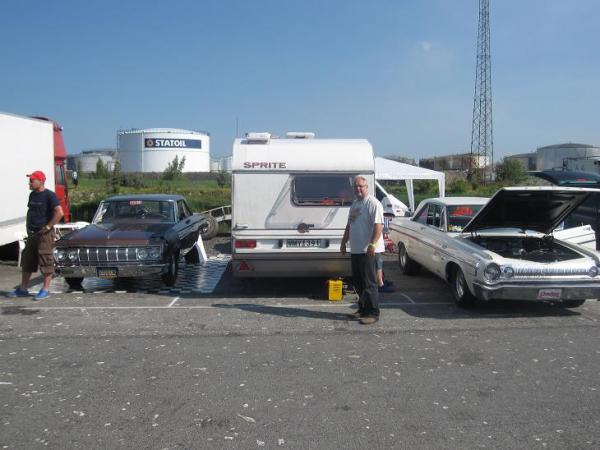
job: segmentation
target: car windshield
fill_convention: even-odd
[[[138,221],[140,220],[152,222],[174,222],[174,203],[167,201],[128,199],[127,199],[126,200],[110,201],[105,201],[100,204],[93,220],[93,224],[111,223],[115,221]]]
[[[448,225],[448,231],[453,232],[461,232],[463,229],[482,207],[484,205],[455,205],[447,207]]]

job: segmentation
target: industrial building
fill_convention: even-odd
[[[533,171],[537,170],[537,152],[531,152],[529,153],[525,153],[507,156],[507,158],[516,160],[520,162],[526,171]]]
[[[122,172],[163,172],[177,156],[180,162],[185,156],[184,172],[207,172],[211,171],[210,154],[210,135],[205,132],[180,129],[162,128],[153,128],[149,129],[142,129],[120,130],[118,134],[118,150]]]
[[[465,172],[472,168],[485,168],[490,164],[489,157],[485,156],[478,156],[477,154],[465,153],[463,154],[457,154],[428,158],[421,158],[419,161],[419,166],[425,168],[437,171],[460,171]]]
[[[225,172],[232,173],[232,156],[227,156],[229,157],[225,157],[218,159],[211,159],[211,172]]]
[[[89,150],[85,150],[78,154],[67,156],[67,165],[68,169],[74,171],[78,170],[82,173],[92,173],[96,171],[98,160],[101,160],[105,167],[110,171],[112,171],[117,160],[117,153],[116,149],[93,149]]]

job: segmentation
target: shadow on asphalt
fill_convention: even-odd
[[[492,302],[482,303],[470,309],[464,309],[459,307],[452,303],[433,305],[406,304],[400,305],[396,304],[388,305],[384,303],[379,304],[381,309],[400,309],[409,315],[421,318],[450,319],[489,319],[490,317],[507,318],[550,317],[557,317],[580,316],[580,312],[569,309],[559,304],[526,302],[522,301],[490,301]]]
[[[351,319],[344,313],[339,313],[323,311],[318,311],[292,307],[275,307],[256,304],[213,304],[212,307],[227,309],[236,309],[253,312],[261,314],[266,314],[283,317],[302,317],[314,319],[334,320],[343,321],[350,321]]]
[[[0,308],[1,314],[4,315],[21,315],[28,316],[37,314],[41,311],[34,309],[29,309],[24,306],[6,306]]]
[[[213,292],[209,297],[230,298],[279,298],[283,299],[296,298],[306,298],[318,300],[327,300],[326,284],[327,278],[237,278],[233,276],[230,263]]]

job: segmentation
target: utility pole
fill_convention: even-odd
[[[493,144],[491,70],[490,37],[489,12],[489,0],[479,0],[479,16],[478,29],[476,74],[472,126],[470,169],[471,176],[478,172],[481,176],[481,180],[484,184],[493,179]]]

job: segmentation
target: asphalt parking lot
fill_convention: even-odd
[[[571,310],[546,303],[504,302],[466,311],[455,307],[450,291],[440,280],[428,274],[407,278],[400,274],[394,256],[386,257],[385,272],[397,291],[381,296],[382,318],[375,326],[363,326],[345,316],[354,309],[355,296],[349,292],[341,303],[324,300],[324,280],[262,280],[245,284],[231,277],[226,258],[213,255],[211,268],[220,278],[201,276],[206,267],[184,266],[182,281],[171,290],[158,285],[156,280],[137,280],[126,284],[103,280],[87,280],[81,290],[70,290],[59,277],[54,280],[52,298],[38,303],[27,299],[0,299],[0,447],[9,448],[200,448],[597,448],[599,443],[600,302],[590,301],[580,308]],[[0,266],[0,290],[6,292],[19,282],[19,270],[11,264]]]

